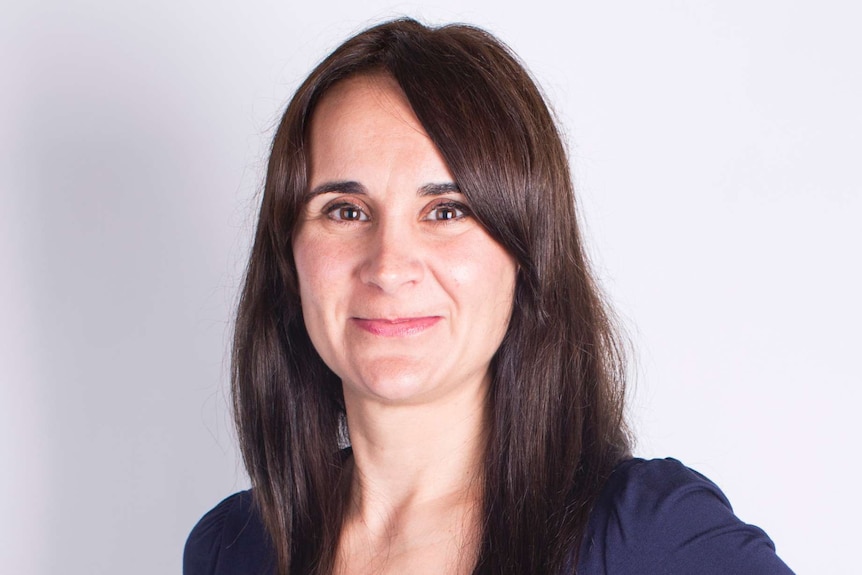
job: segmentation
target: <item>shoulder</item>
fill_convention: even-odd
[[[788,574],[792,573],[777,556],[772,541],[761,529],[743,522],[735,516],[726,497],[716,485],[704,476],[673,459],[642,460],[633,458],[620,464],[611,475],[593,510],[578,562],[580,573],[635,574],[670,573],[679,574],[696,573],[700,575],[726,573],[751,574]]]
[[[251,491],[244,491],[229,496],[204,515],[193,528],[185,544],[183,559],[183,575],[217,575],[239,573],[263,573],[274,572],[271,547],[259,514]]]

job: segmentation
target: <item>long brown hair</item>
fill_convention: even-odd
[[[309,121],[322,94],[337,81],[363,73],[388,73],[400,84],[420,122],[443,156],[479,223],[515,258],[519,267],[512,316],[507,334],[493,360],[489,399],[490,426],[484,461],[484,494],[475,574],[558,574],[566,564],[574,565],[592,505],[614,465],[629,454],[629,443],[623,417],[624,364],[620,346],[591,272],[579,234],[568,161],[558,129],[534,81],[508,48],[488,33],[465,24],[431,28],[403,18],[370,28],[343,43],[312,72],[295,94],[282,119],[273,142],[256,235],[236,321],[232,373],[234,409],[244,461],[253,485],[256,502],[273,544],[280,574],[330,574],[333,567],[348,491],[343,452],[339,448],[346,434],[341,383],[322,361],[310,342],[302,317],[292,247],[292,237],[307,186]]]

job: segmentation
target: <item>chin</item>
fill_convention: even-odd
[[[387,404],[402,404],[407,405],[421,403],[435,398],[442,390],[432,374],[436,370],[427,370],[417,366],[414,361],[408,361],[396,359],[377,360],[371,369],[364,370],[353,378],[342,378],[345,396],[355,396],[374,400]]]

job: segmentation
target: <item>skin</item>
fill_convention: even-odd
[[[514,259],[470,216],[469,204],[454,184],[451,172],[413,113],[401,89],[390,76],[363,75],[340,82],[325,94],[312,115],[309,196],[293,242],[305,325],[319,355],[342,380],[353,453],[352,506],[344,523],[338,554],[338,573],[469,573],[474,558],[480,465],[491,359],[503,339],[512,310],[516,270]]]

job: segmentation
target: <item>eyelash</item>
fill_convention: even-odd
[[[360,206],[349,202],[337,202],[337,203],[324,207],[324,213],[331,219],[339,223],[347,224],[364,221],[370,219]],[[365,220],[361,219],[352,219],[340,217],[340,212],[346,209],[351,209],[356,211],[361,214],[365,215]]]
[[[456,213],[450,218],[429,220],[436,223],[440,223],[444,224],[465,219],[471,214],[468,209],[464,204],[453,201],[443,201],[433,206],[429,212],[429,215],[437,212],[443,208],[451,210]]]
[[[428,216],[424,217],[423,220],[432,222],[438,224],[447,224],[465,219],[471,215],[468,208],[463,203],[452,201],[443,201],[433,206],[428,212]],[[365,212],[362,207],[354,203],[342,201],[326,206],[323,211],[327,217],[336,222],[342,224],[348,224],[369,221],[370,217]],[[446,209],[450,210],[454,213],[453,217],[440,219],[427,217],[435,213],[439,213],[440,209]],[[360,218],[346,218],[342,217],[341,211],[347,209],[354,210],[360,214]]]

